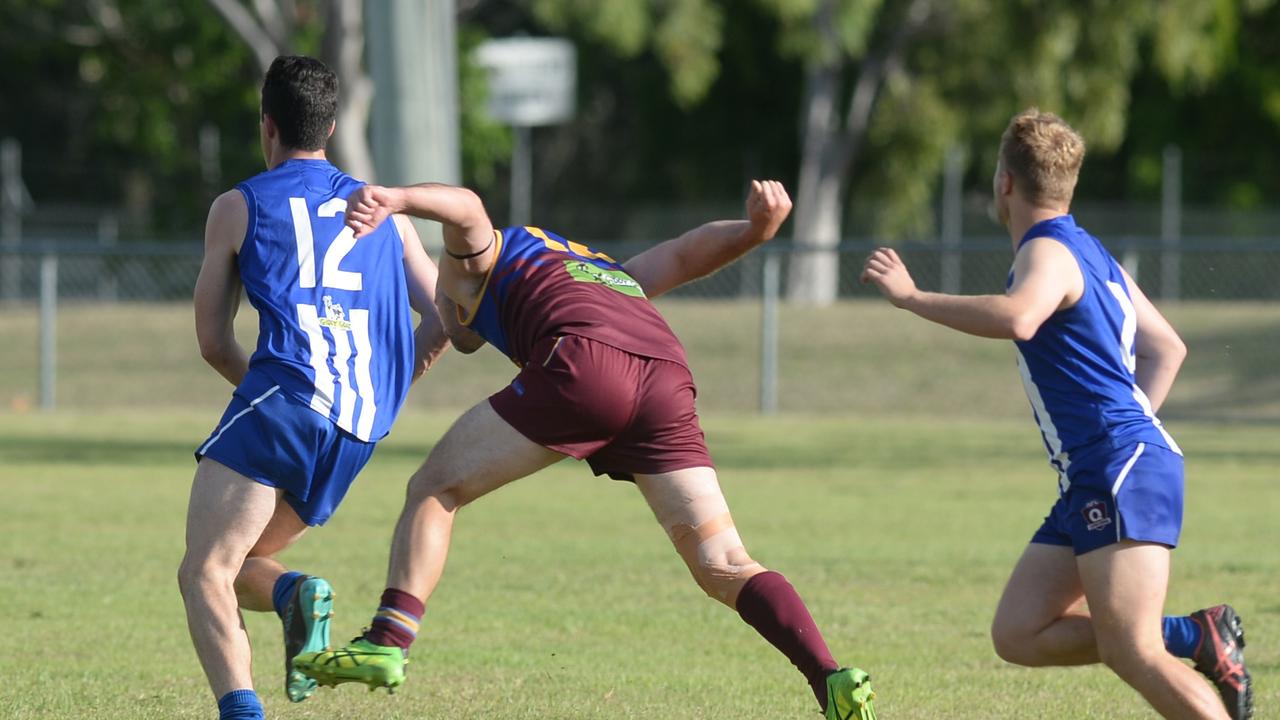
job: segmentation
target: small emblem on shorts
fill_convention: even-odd
[[[1084,505],[1081,511],[1087,525],[1087,529],[1091,531],[1096,531],[1104,528],[1112,522],[1106,504],[1099,500],[1092,500]]]

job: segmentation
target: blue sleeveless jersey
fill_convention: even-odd
[[[1074,476],[1073,469],[1102,461],[1115,450],[1141,442],[1181,452],[1155,416],[1148,399],[1135,380],[1136,359],[1134,345],[1138,322],[1127,284],[1116,261],[1097,239],[1079,227],[1069,214],[1035,224],[1024,236],[1018,247],[1033,239],[1048,237],[1063,243],[1075,257],[1084,278],[1084,291],[1077,305],[1053,314],[1030,341],[1016,342],[1018,368],[1051,462],[1060,474],[1060,488],[1065,492]]]
[[[410,384],[414,352],[414,339],[403,264],[404,248],[394,222],[388,221],[358,241],[343,223],[347,197],[363,185],[324,160],[293,159],[237,185],[248,206],[248,229],[238,258],[240,277],[260,319],[258,344],[239,392],[252,397],[273,385],[366,443],[385,436],[405,399]]]

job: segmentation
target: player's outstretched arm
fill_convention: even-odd
[[[1136,313],[1137,331],[1135,338],[1136,369],[1135,374],[1136,382],[1150,401],[1153,411],[1159,410],[1166,398],[1187,353],[1187,348],[1177,333],[1129,275],[1122,269]]]
[[[780,181],[753,181],[746,205],[747,220],[724,220],[707,223],[650,249],[624,263],[625,271],[639,283],[648,297],[655,298],[683,284],[710,274],[734,261],[754,248],[773,238],[791,210],[792,203]]]
[[[932,321],[972,335],[1001,339],[1030,340],[1042,324],[1057,310],[1074,304],[1083,292],[1083,277],[1074,257],[1064,245],[1049,238],[1038,238],[1023,244],[1015,259],[1013,283],[1005,295],[962,296],[920,291],[896,252],[889,248],[880,248],[870,255],[860,277],[861,282],[874,284],[884,297],[897,307],[903,308]]]
[[[448,340],[443,323],[436,310],[435,302],[438,273],[437,267],[427,254],[412,223],[401,214],[392,216],[404,245],[404,266],[410,305],[420,315],[420,321],[415,331],[415,357],[413,375],[414,381],[432,367],[447,348]]]
[[[231,190],[217,197],[210,208],[205,231],[205,250],[194,293],[195,325],[200,352],[204,360],[232,384],[238,386],[248,369],[248,356],[234,336],[234,320],[239,305],[242,287],[235,258],[246,232],[248,221],[247,205],[239,191]]]
[[[405,214],[442,223],[446,253],[465,274],[482,275],[487,272],[493,261],[494,234],[493,227],[482,202],[474,192],[466,188],[433,183],[417,185],[400,187],[365,186],[350,196],[345,216],[347,225],[353,229],[357,238],[369,233],[391,214]]]

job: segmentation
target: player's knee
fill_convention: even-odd
[[[230,585],[234,582],[238,569],[214,562],[210,557],[195,557],[188,553],[181,562],[177,574],[177,580],[181,594],[185,597],[204,590],[210,586],[219,584]]]
[[[1154,643],[1124,635],[1111,637],[1100,633],[1097,638],[1097,647],[1100,661],[1120,677],[1126,679],[1140,677],[1150,673],[1151,669],[1161,661],[1170,657],[1164,647],[1162,642]]]
[[[738,595],[748,580],[758,574],[765,572],[765,568],[750,557],[741,545],[724,552],[704,555],[700,555],[695,562],[690,563],[690,569],[697,584],[709,597],[735,609]]]
[[[449,473],[434,471],[428,466],[414,475],[409,481],[406,493],[406,504],[411,507],[416,507],[432,504],[451,512],[466,504],[469,500],[459,491],[462,484],[458,478]]]
[[[994,650],[998,657],[1006,662],[1017,665],[1032,666],[1036,664],[1027,651],[1030,640],[1029,635],[1020,628],[997,615],[991,626],[990,634]]]

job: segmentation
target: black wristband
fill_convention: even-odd
[[[494,239],[491,238],[490,243],[480,250],[469,254],[457,254],[445,247],[445,252],[451,257],[458,260],[464,260],[477,257],[488,251],[494,245]]]

